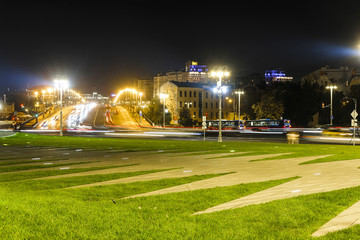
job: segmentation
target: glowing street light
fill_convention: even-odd
[[[226,92],[227,88],[226,87],[222,87],[222,79],[224,76],[226,77],[230,75],[229,72],[219,71],[212,71],[211,74],[212,77],[218,77],[217,86],[215,89],[217,92],[219,99],[219,131],[218,142],[222,142],[222,109],[221,105],[222,101],[222,93],[225,92]]]
[[[63,90],[67,89],[68,87],[68,80],[64,78],[58,78],[54,80],[56,89],[59,89],[60,95],[60,136],[63,136],[63,132],[62,117],[62,94]]]
[[[143,92],[139,92],[139,103],[141,104],[139,104],[141,107],[142,101]]]
[[[48,88],[47,91],[51,97],[51,105],[53,105],[53,92],[54,92],[53,88]]]
[[[163,127],[165,127],[165,102],[166,98],[170,95],[162,93],[160,94],[160,98],[163,98]]]
[[[238,91],[236,91],[235,94],[238,94],[238,115],[239,125],[240,123],[240,119],[241,121],[240,116],[241,116],[240,113],[240,109],[241,97],[240,99],[241,94],[244,94],[244,92],[240,90]]]
[[[326,89],[330,89],[330,126],[334,125],[333,124],[333,103],[332,105],[333,97],[333,89],[337,89],[337,86],[327,86]]]

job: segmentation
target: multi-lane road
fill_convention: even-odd
[[[204,139],[204,132],[202,129],[186,128],[164,128],[156,126],[152,126],[143,117],[140,121],[140,116],[133,113],[132,111],[120,106],[97,105],[89,103],[75,106],[63,107],[62,113],[64,134],[70,134],[111,137],[159,138],[193,140],[198,141],[218,141],[218,131],[206,131]],[[270,131],[254,131],[242,130],[230,131],[222,130],[223,141],[241,141],[264,142],[287,142],[286,132],[280,130]],[[327,135],[320,129],[310,129],[300,128],[290,130],[301,133],[300,142],[313,143],[324,143],[351,144],[355,141],[356,144],[360,144],[360,140],[358,137],[354,139],[351,134],[338,134]],[[29,131],[48,134],[58,134],[60,127],[60,112],[58,111],[38,122],[34,129]]]

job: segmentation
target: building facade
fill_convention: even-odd
[[[274,69],[276,70],[265,70],[265,82],[267,85],[271,85],[272,83],[281,82],[289,82],[293,80],[293,77],[287,76],[286,76],[285,72],[279,69]]]
[[[169,81],[181,82],[202,83],[206,84],[210,81],[208,65],[199,65],[198,62],[191,61],[187,61],[185,65],[185,71],[174,71],[168,72],[164,74],[159,74],[153,79],[154,87],[153,96],[158,97],[160,93],[160,87],[165,83]]]
[[[2,101],[0,101],[0,120],[4,120],[10,117],[14,112],[14,103],[10,104],[8,104],[7,105],[6,100]]]
[[[172,124],[178,124],[180,109],[185,107],[189,109],[191,115],[193,120],[198,122],[202,122],[202,116],[206,116],[206,120],[215,120],[219,119],[219,99],[217,93],[213,92],[214,85],[208,84],[189,82],[168,81],[160,87],[160,93],[167,94],[165,101],[166,108],[169,110],[172,115]],[[232,120],[234,115],[234,102],[229,98],[227,94],[223,94],[222,99],[222,119]]]
[[[355,69],[345,66],[338,68],[331,68],[328,66],[324,66],[305,76],[301,80],[302,85],[307,84],[313,85],[314,84],[318,84],[319,86],[336,85],[339,91],[346,91],[349,86],[356,84],[360,76],[360,72]]]
[[[153,99],[154,93],[154,80],[153,78],[149,78],[147,79],[139,79],[138,81],[137,88],[138,92],[142,92],[143,93],[142,97],[143,101],[151,100],[152,97]]]

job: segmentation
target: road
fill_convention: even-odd
[[[142,127],[130,114],[126,109],[120,106],[110,107],[102,105],[90,104],[82,104],[74,106],[64,107],[62,111],[63,125],[63,129],[110,129],[138,129]],[[53,114],[39,122],[35,129],[40,130],[55,130],[60,129],[60,111],[58,111]],[[149,126],[151,125],[142,119],[142,126]]]
[[[113,125],[112,127],[116,127],[130,129],[136,129],[141,127],[139,123],[136,121],[135,120],[125,108],[120,106],[115,106],[109,111],[110,115],[109,123]]]
[[[171,128],[153,127],[143,119],[140,126],[140,120],[136,120],[125,108],[120,106],[112,107],[103,105],[89,104],[80,105],[63,108],[63,124],[64,134],[73,135],[84,136],[130,138],[146,138],[187,140],[194,141],[204,141],[204,133],[202,129],[186,128]],[[280,142],[287,143],[286,133],[281,130],[264,132],[244,130],[236,131],[232,131],[222,130],[223,141],[269,142]],[[297,129],[292,128],[291,131],[301,132],[300,143],[314,143],[353,144],[354,141],[356,145],[360,145],[360,141],[359,136],[354,140],[351,135],[347,136],[342,135],[336,136],[327,136],[322,130],[301,128]],[[42,132],[47,134],[51,133],[58,132],[60,128],[60,116],[59,111],[40,121],[35,130],[29,130],[38,133]],[[218,131],[206,131],[205,138],[206,141],[218,141]]]
[[[62,112],[62,119],[63,129],[87,129],[91,128],[91,122],[93,115],[88,113],[92,113],[95,106],[94,104],[82,104],[74,106],[63,107]],[[35,129],[42,130],[56,130],[60,129],[60,111],[58,111],[46,118],[40,121],[39,122]]]

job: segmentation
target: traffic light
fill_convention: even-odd
[[[24,104],[20,104],[20,107],[23,109],[24,108]]]
[[[324,102],[322,102],[322,108],[325,108]]]

